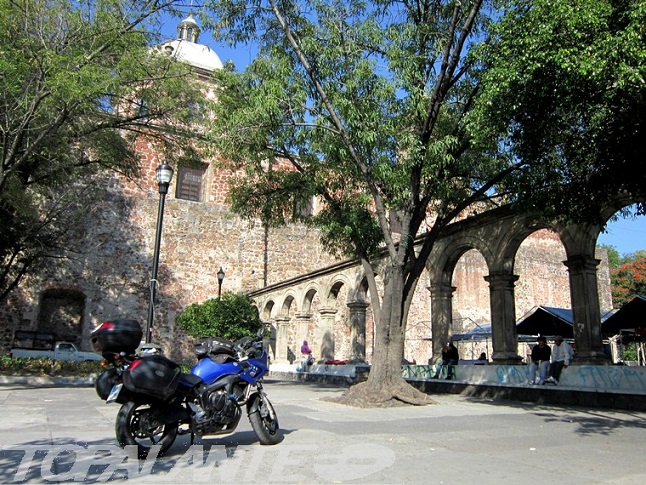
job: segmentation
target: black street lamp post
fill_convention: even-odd
[[[156,170],[156,176],[158,184],[160,197],[159,201],[153,261],[152,276],[150,282],[150,297],[146,330],[146,343],[151,343],[151,329],[153,324],[154,306],[157,284],[157,280],[159,257],[162,229],[162,225],[165,199],[173,174],[173,168],[163,162]]]
[[[222,285],[225,275],[224,271],[223,270],[221,266],[217,274],[219,288],[218,289],[218,299],[221,299],[221,291]]]

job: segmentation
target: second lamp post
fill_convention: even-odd
[[[223,272],[222,266],[217,273],[218,283],[218,299],[221,299],[221,291],[222,285],[225,275],[224,270]]]

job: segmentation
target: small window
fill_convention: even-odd
[[[207,165],[198,168],[184,167],[179,167],[176,189],[176,198],[181,199],[199,202],[201,202],[203,198],[203,189],[206,170]]]

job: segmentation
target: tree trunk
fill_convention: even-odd
[[[405,322],[404,317],[406,313],[402,302],[406,301],[404,293],[403,271],[399,268],[390,269],[386,275],[384,283],[384,295],[379,318],[375,330],[375,346],[369,376],[367,381],[353,386],[342,396],[333,400],[343,404],[361,407],[388,407],[406,404],[423,405],[435,403],[430,397],[406,382],[402,376],[401,368],[404,355]]]

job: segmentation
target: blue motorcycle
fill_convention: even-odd
[[[91,333],[93,347],[112,367],[97,378],[95,388],[101,400],[123,404],[116,417],[116,437],[120,446],[137,445],[140,457],[146,458],[152,445],[160,445],[160,455],[170,448],[178,435],[191,434],[191,444],[195,436],[231,434],[236,428],[245,408],[252,427],[261,444],[270,445],[280,442],[279,425],[275,411],[263,389],[261,381],[268,371],[268,357],[263,347],[261,332],[254,338],[248,338],[236,343],[220,338],[205,338],[196,347],[198,362],[189,373],[182,373],[178,364],[163,356],[152,352],[136,352],[142,337],[141,327],[136,320],[115,320],[104,322]]]

